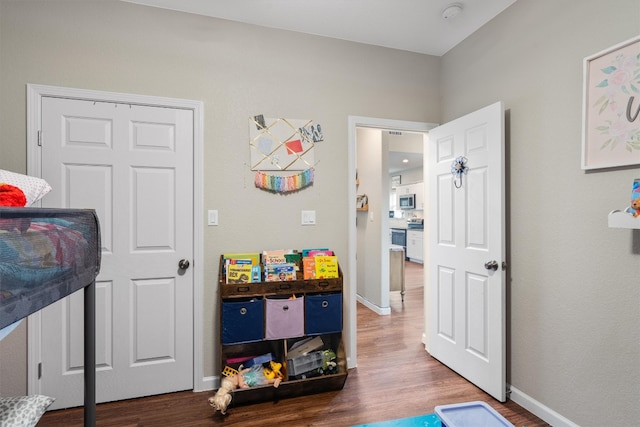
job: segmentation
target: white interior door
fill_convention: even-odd
[[[102,245],[102,265],[96,288],[96,396],[98,403],[193,388],[193,268],[179,269],[179,260],[193,260],[193,112],[189,110],[50,97],[43,97],[42,102],[42,177],[50,183],[53,189],[43,202],[43,207],[94,208],[100,220]],[[83,296],[74,294],[42,311],[41,339],[42,357],[41,393],[57,398],[51,409],[83,405]]]
[[[431,130],[429,134],[428,166],[429,198],[429,329],[427,349],[430,354],[500,401],[505,401],[506,392],[505,337],[505,272],[502,266],[505,259],[504,182],[504,106],[499,102]],[[466,158],[467,173],[457,179],[452,172],[452,163],[460,156]]]

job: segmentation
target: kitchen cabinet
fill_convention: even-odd
[[[411,230],[411,229],[407,231],[406,253],[408,260],[416,262],[423,263],[424,254],[423,241],[423,230]]]

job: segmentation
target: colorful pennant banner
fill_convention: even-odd
[[[255,179],[255,186],[262,189],[278,193],[284,193],[297,191],[312,184],[314,180],[314,168],[309,168],[299,173],[287,176],[269,174],[259,171],[256,172]]]

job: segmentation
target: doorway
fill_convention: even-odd
[[[357,188],[353,184],[349,189],[349,239],[348,246],[349,250],[348,257],[349,261],[348,268],[348,312],[346,336],[346,343],[348,358],[348,367],[357,367],[357,326],[356,317],[358,297],[357,293],[358,283],[358,261],[357,250],[358,244],[356,222],[364,220],[374,222],[386,221],[386,228],[379,227],[388,231],[388,221],[389,217],[388,202],[383,204],[384,209],[379,205],[370,209],[364,218],[356,213],[356,204]],[[356,164],[357,154],[356,143],[358,128],[382,130],[389,130],[426,133],[437,125],[426,123],[383,119],[367,117],[350,116],[348,122],[348,130],[349,140],[348,155],[349,175],[354,183],[357,177]],[[389,246],[385,243],[383,250],[382,240],[378,239],[376,248],[369,248],[368,252],[372,252],[383,262],[371,263],[366,264],[375,266],[378,277],[382,277],[389,274],[388,253]],[[378,176],[382,177],[382,170],[378,168]],[[426,336],[423,331],[423,343]],[[388,191],[388,183],[384,188]],[[359,254],[361,262],[363,254]],[[385,255],[387,262],[383,263]],[[386,170],[383,175],[388,176]],[[384,182],[390,181],[386,177]]]

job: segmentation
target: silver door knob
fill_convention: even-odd
[[[485,269],[490,270],[497,271],[497,270],[499,266],[498,262],[494,260],[490,261],[489,261],[484,264]]]
[[[188,260],[184,259],[183,259],[179,261],[178,265],[180,269],[185,270],[190,266],[190,262]]]

